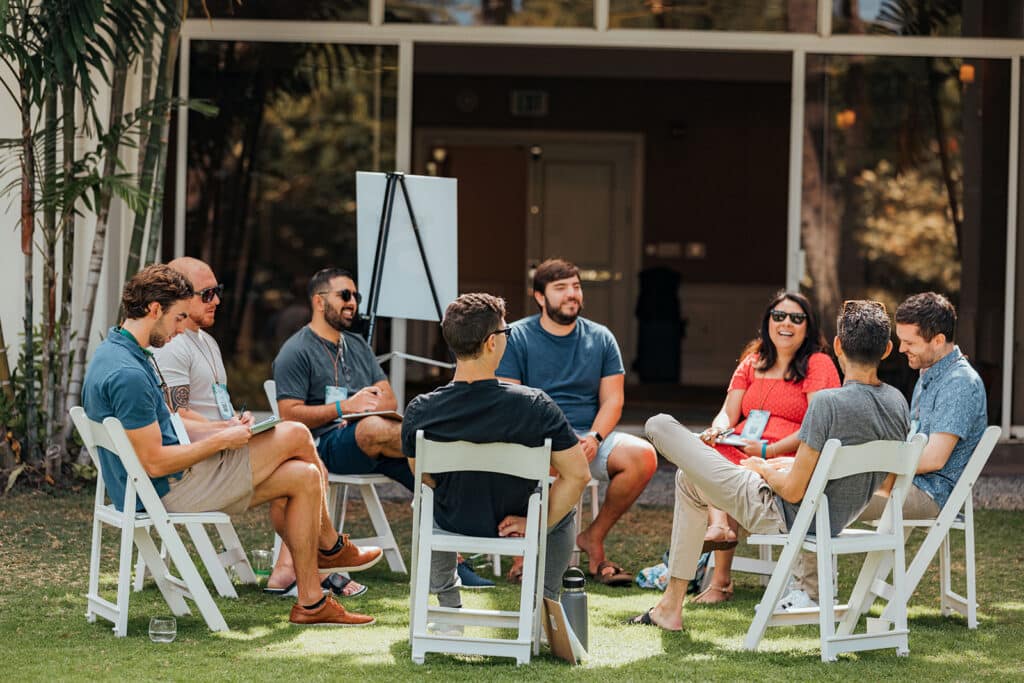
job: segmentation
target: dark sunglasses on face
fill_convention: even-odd
[[[360,304],[362,300],[362,296],[359,292],[346,289],[337,290],[336,294],[340,297],[343,302],[348,303],[354,298],[357,304]],[[320,295],[326,295],[330,293],[330,291],[325,291],[317,293]]]
[[[224,289],[224,285],[218,284],[215,286],[209,287],[195,292],[195,295],[200,297],[203,303],[211,303],[215,297],[222,297]]]
[[[777,323],[783,322],[788,316],[794,325],[800,325],[804,323],[808,316],[804,313],[795,313],[778,310],[770,310],[770,316],[773,321]]]

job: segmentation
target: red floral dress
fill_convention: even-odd
[[[815,353],[809,358],[806,378],[799,382],[791,382],[781,379],[767,379],[755,376],[755,368],[759,359],[757,354],[748,355],[737,367],[732,377],[728,390],[745,390],[741,404],[741,419],[734,427],[736,434],[742,432],[747,416],[751,410],[768,410],[771,414],[762,438],[770,444],[780,440],[799,430],[808,406],[807,395],[823,389],[840,387],[838,372],[831,358],[823,353]],[[720,444],[713,447],[732,462],[737,464],[748,456],[740,450],[732,446]],[[796,452],[776,453],[770,457],[791,456]]]

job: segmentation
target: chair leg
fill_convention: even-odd
[[[942,541],[939,553],[940,563],[940,601],[941,615],[948,616],[955,611],[949,598],[949,594],[951,591],[951,566],[950,535],[948,530]]]
[[[385,556],[392,571],[402,573],[408,573],[403,559],[374,484],[361,484],[359,489],[376,534],[381,541]]]
[[[232,523],[229,522],[215,525],[225,551],[221,556],[221,565],[233,568],[240,581],[245,584],[257,584],[258,580],[252,568],[243,546]]]
[[[413,580],[414,587],[412,591],[411,639],[412,657],[414,663],[424,664],[424,650],[420,644],[419,637],[426,634],[427,615],[429,599],[429,582],[432,550],[430,546],[432,530],[420,519],[419,539],[414,539],[414,551],[417,555]]]
[[[836,660],[836,656],[831,639],[836,634],[835,611],[833,597],[835,593],[832,581],[835,556],[827,549],[819,546],[817,556],[817,569],[819,585],[819,620],[821,660],[825,662],[831,662]]]
[[[136,528],[135,533],[135,544],[150,570],[151,575],[172,612],[176,616],[182,616],[192,614],[183,596],[182,588],[170,580],[170,570],[164,558],[163,551],[158,551],[148,529]]]
[[[86,617],[89,623],[95,623],[97,614],[92,610],[91,600],[98,598],[98,584],[101,554],[102,538],[102,530],[103,522],[94,514],[93,526],[90,555],[90,562],[88,580],[88,593]]]
[[[228,598],[237,598],[238,596],[223,564],[202,523],[187,523],[186,526],[198,554],[204,565],[211,580],[220,596]]]
[[[134,572],[133,586],[134,592],[139,592],[143,590],[145,578],[148,570],[146,565],[140,553],[138,554]]]
[[[174,564],[181,578],[191,594],[192,598],[209,628],[214,631],[224,631],[229,630],[227,625],[177,533],[168,523],[168,529],[161,529],[158,522],[156,529],[160,535],[167,550],[170,559]]]
[[[965,511],[965,564],[966,576],[967,620],[969,630],[978,628],[977,611],[976,578],[975,545],[973,515],[972,502],[969,495]]]
[[[124,638],[127,634],[127,621],[131,588],[131,568],[133,545],[133,530],[129,528],[122,528],[120,546],[118,579],[116,604],[117,608],[117,619],[113,628],[115,636]],[[147,532],[141,529],[134,529],[135,534]]]

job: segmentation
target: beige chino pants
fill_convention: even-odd
[[[707,529],[707,508],[710,504],[732,515],[741,526],[753,533],[786,533],[785,524],[775,505],[775,497],[770,487],[758,474],[733,464],[703,442],[671,416],[661,413],[646,422],[647,435],[659,453],[679,468],[676,477],[675,500],[669,563],[670,577],[687,580],[693,579]]]

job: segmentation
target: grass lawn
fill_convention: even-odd
[[[737,574],[735,600],[723,606],[686,608],[686,631],[678,635],[621,624],[653,604],[659,595],[653,591],[589,587],[591,659],[575,670],[545,653],[521,670],[509,660],[429,655],[423,667],[411,663],[408,639],[408,586],[406,577],[390,574],[385,561],[358,576],[371,590],[345,605],[377,616],[377,625],[361,629],[303,629],[288,625],[289,601],[265,596],[255,587],[241,587],[239,600],[216,599],[232,631],[213,635],[198,616],[179,617],[177,641],[166,646],[149,642],[147,631],[149,617],[171,614],[152,582],[131,597],[128,638],[114,639],[108,622],[87,623],[84,617],[92,495],[87,489],[78,494],[19,493],[0,498],[0,647],[3,680],[127,679],[220,680],[319,679],[372,681],[429,678],[435,680],[587,679],[592,680],[781,680],[898,678],[916,680],[1024,679],[1024,514],[983,510],[978,516],[980,628],[969,632],[962,619],[939,616],[935,565],[925,577],[911,605],[910,658],[897,658],[892,650],[846,655],[830,666],[820,663],[816,627],[771,628],[759,653],[742,652],[741,644],[761,592],[756,578]],[[615,527],[609,546],[610,556],[634,571],[657,561],[668,541],[672,512],[664,508],[637,508]],[[266,514],[257,510],[235,522],[246,548],[272,547]],[[518,592],[500,579],[495,590],[463,593],[468,607],[509,606]],[[114,590],[116,542],[111,532],[105,536],[102,586],[109,598]],[[407,548],[411,525],[407,505],[385,502],[397,536]],[[847,591],[855,570],[847,563],[840,574]],[[364,519],[359,502],[350,507],[350,519]],[[954,558],[955,572],[962,567],[962,552]]]

